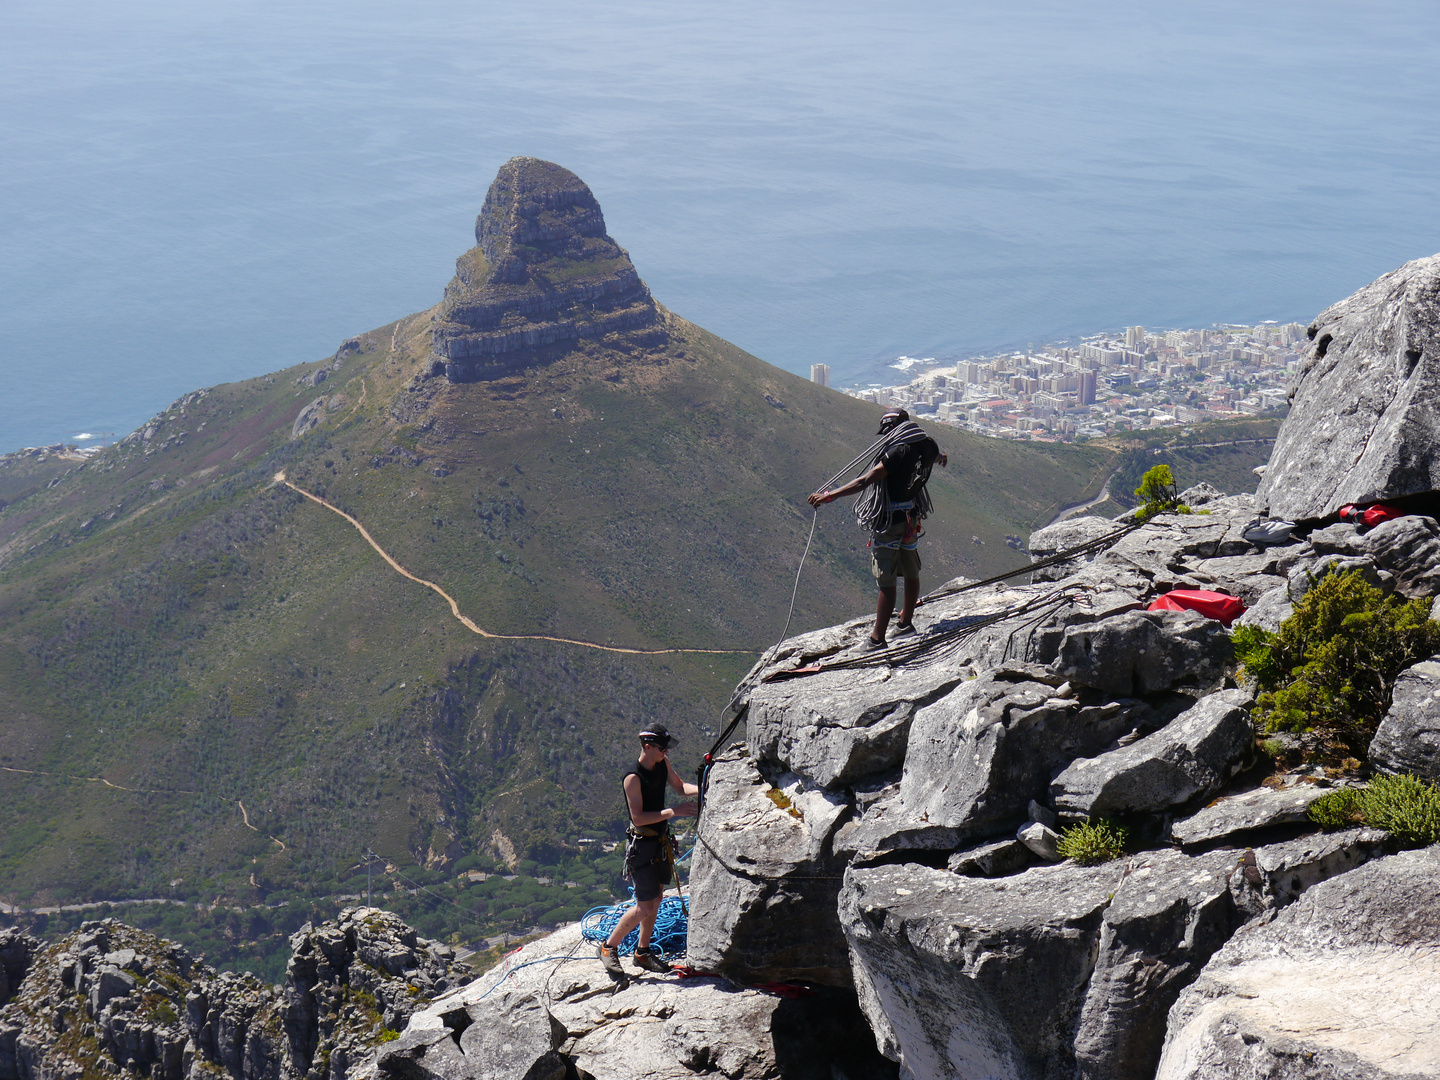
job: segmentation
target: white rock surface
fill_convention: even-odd
[[[1383,858],[1312,888],[1268,923],[1261,920],[1245,926],[1221,949],[1171,1009],[1167,1037],[1156,1080],[1296,1080],[1440,1077],[1440,846]]]

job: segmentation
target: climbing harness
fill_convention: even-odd
[[[644,866],[660,864],[666,868],[662,878],[664,882],[676,881],[678,890],[678,877],[675,872],[676,852],[674,840],[664,822],[658,827],[636,825],[632,822],[626,829],[627,844],[623,864],[625,880],[633,880],[634,872]],[[645,861],[638,861],[637,848],[646,841],[658,841],[656,856]]]

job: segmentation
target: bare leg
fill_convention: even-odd
[[[606,946],[617,947],[638,923],[641,927],[639,946],[643,947],[647,945],[657,917],[660,904],[660,898],[650,901],[637,901],[634,906],[625,911],[616,927],[606,940]]]
[[[904,600],[899,619],[900,625],[909,625],[912,621],[915,608],[919,599],[920,585],[918,577],[914,578],[905,578],[904,593]]]
[[[875,641],[884,640],[887,628],[895,607],[896,595],[896,590],[895,586],[885,587],[881,586],[878,593],[875,624],[871,637]]]
[[[658,913],[662,898],[658,897],[651,901],[637,902],[637,908],[640,912],[640,930],[638,947],[643,949],[649,946],[652,933],[658,917]]]

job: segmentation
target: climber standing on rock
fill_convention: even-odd
[[[814,493],[807,499],[813,508],[857,492],[864,492],[854,505],[858,523],[872,533],[870,543],[872,572],[879,590],[874,627],[868,639],[868,648],[879,649],[886,646],[886,631],[895,608],[897,578],[905,579],[904,598],[895,630],[896,637],[914,633],[913,616],[920,592],[918,540],[923,533],[922,521],[932,510],[926,484],[935,461],[945,468],[949,459],[927,433],[911,420],[904,408],[885,412],[877,434],[883,437],[867,471],[839,488]]]
[[[692,800],[667,809],[664,804],[667,785],[683,796],[698,796],[698,786],[684,782],[668,759],[668,751],[677,742],[664,725],[655,724],[640,732],[641,754],[623,776],[622,787],[630,817],[625,858],[625,876],[633,882],[636,905],[626,911],[599,951],[599,958],[610,976],[623,981],[626,976],[619,962],[618,947],[631,930],[640,925],[639,940],[634,956],[635,967],[669,975],[670,969],[651,948],[650,939],[658,916],[662,893],[673,874],[674,852],[668,830],[671,819],[697,815],[696,803]]]

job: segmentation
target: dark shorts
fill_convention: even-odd
[[[906,523],[902,515],[897,524],[883,532],[873,534],[871,549],[872,573],[880,589],[895,588],[897,578],[918,579],[921,568],[920,556],[915,548],[891,547],[879,546],[883,544],[899,544],[906,531]]]
[[[671,881],[671,864],[665,859],[658,860],[662,854],[662,841],[658,838],[650,839],[642,838],[631,841],[627,850],[626,870],[633,883],[636,901],[649,901],[658,899]]]

